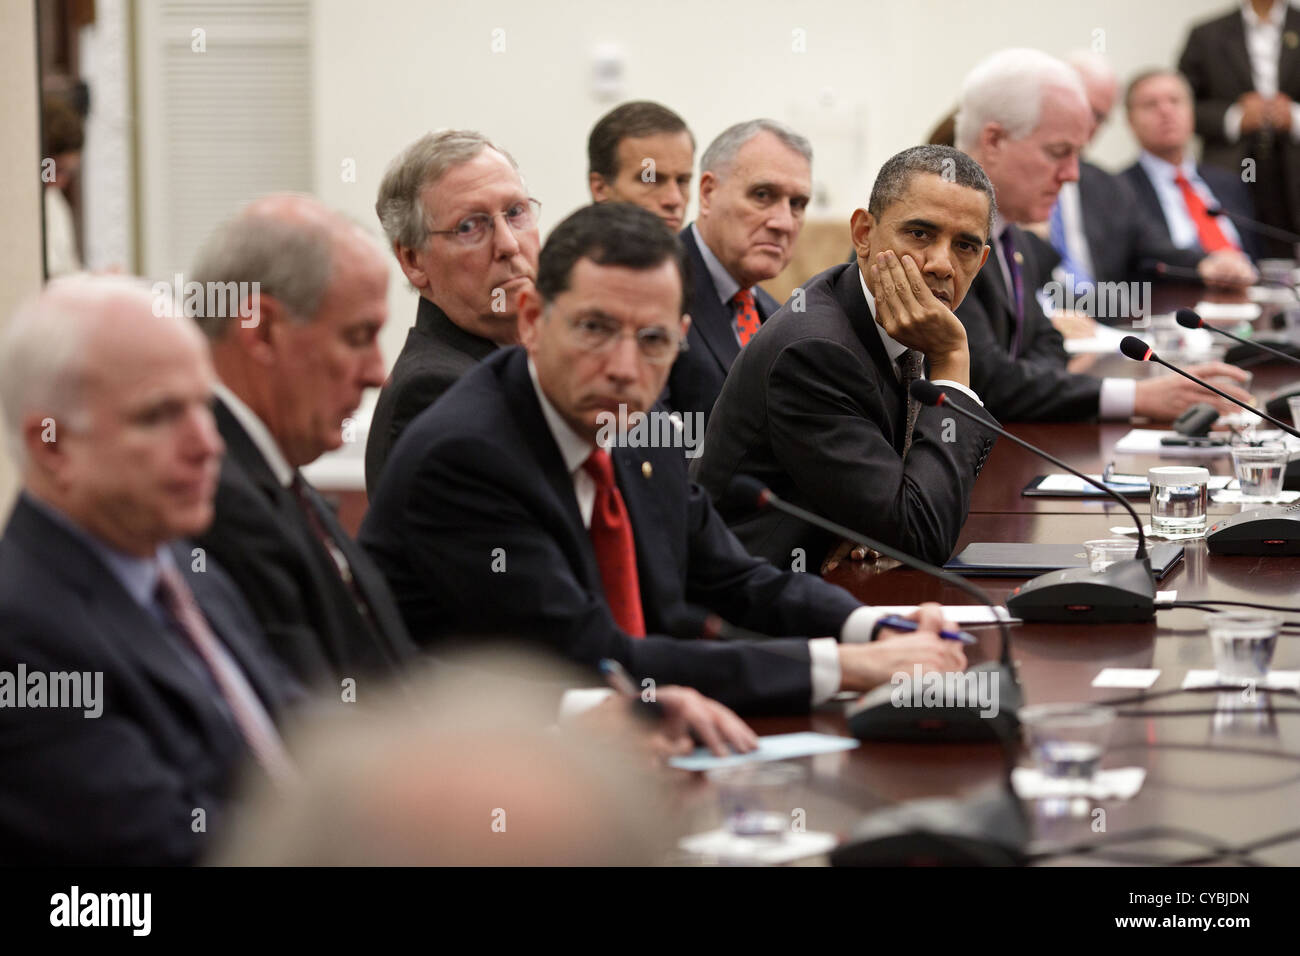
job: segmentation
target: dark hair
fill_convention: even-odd
[[[1125,90],[1124,101],[1126,111],[1131,111],[1133,98],[1139,86],[1152,78],[1163,76],[1171,76],[1180,80],[1190,99],[1195,101],[1190,82],[1186,76],[1177,70],[1166,67],[1147,68],[1133,77]]]
[[[44,156],[48,158],[67,153],[81,151],[84,143],[84,133],[82,120],[73,107],[61,97],[47,96],[44,101],[42,115],[42,128]]]
[[[624,202],[606,202],[583,207],[560,222],[549,235],[539,254],[536,288],[543,301],[549,302],[568,289],[573,268],[580,259],[589,259],[599,265],[626,267],[641,270],[652,269],[669,260],[676,265],[682,285],[682,313],[687,312],[691,287],[685,249],[678,237],[655,215],[635,205]]]
[[[987,230],[991,234],[996,205],[994,189],[981,166],[967,154],[952,147],[940,145],[924,145],[906,149],[887,160],[878,173],[869,200],[868,211],[878,221],[885,210],[905,194],[914,176],[920,173],[934,174],[962,186],[983,192],[988,197],[989,209]]]
[[[603,116],[593,127],[588,140],[589,173],[597,173],[609,181],[617,176],[617,151],[619,143],[624,139],[664,133],[686,132],[691,140],[693,151],[695,146],[694,138],[683,119],[673,111],[657,103],[649,101],[632,101],[618,106]]]

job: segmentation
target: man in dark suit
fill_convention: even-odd
[[[202,338],[187,319],[156,314],[158,299],[134,280],[85,276],[57,281],[13,319],[0,348],[0,389],[10,450],[20,463],[24,487],[0,543],[0,683],[26,672],[25,708],[8,699],[0,714],[0,863],[175,864],[197,861],[220,832],[237,776],[249,755],[276,780],[290,779],[294,772],[275,725],[300,693],[266,646],[246,604],[216,564],[181,539],[201,532],[210,522],[221,444],[210,409],[213,375]],[[42,701],[31,696],[37,674],[51,693]],[[80,701],[66,695],[81,680]]]
[[[535,638],[586,666],[611,657],[644,682],[686,684],[740,711],[803,712],[842,689],[864,689],[915,663],[945,670],[964,666],[959,650],[937,636],[938,608],[924,609],[921,632],[870,642],[879,616],[815,575],[782,572],[747,554],[714,511],[706,493],[689,481],[676,430],[655,403],[690,324],[684,313],[684,255],[679,243],[654,215],[627,203],[584,207],[555,228],[541,254],[537,287],[520,301],[521,349],[507,350],[484,361],[415,421],[397,445],[359,536],[388,576],[411,631],[423,639],[490,634]],[[689,601],[744,627],[772,635],[834,635],[827,638],[743,643],[673,638]],[[648,423],[656,440],[646,445],[633,430]]]
[[[1191,31],[1177,68],[1189,81],[1195,106],[1195,131],[1202,139],[1204,164],[1221,168],[1248,185],[1250,205],[1264,222],[1292,233],[1300,232],[1300,13],[1284,0],[1249,0],[1223,16],[1198,25]],[[1260,253],[1268,257],[1295,258],[1293,242],[1261,236]]]
[[[200,284],[240,283],[259,292],[240,310],[246,321],[229,311],[197,317],[209,340],[218,377],[216,421],[227,448],[216,497],[216,520],[198,540],[231,573],[256,613],[273,648],[301,681],[312,686],[331,685],[337,695],[341,681],[398,674],[416,653],[383,577],[364,551],[352,541],[299,469],[344,442],[343,423],[354,413],[366,388],[382,385],[384,369],[377,339],[387,315],[388,270],[381,249],[357,227],[309,196],[275,195],[257,200],[216,231],[199,256],[191,277]]]
[[[964,329],[953,313],[985,259],[993,209],[993,189],[977,163],[958,151],[941,145],[909,149],[886,161],[876,180],[867,209],[856,209],[850,221],[857,261],[834,266],[817,276],[767,323],[734,365],[715,408],[695,477],[720,502],[737,473],[754,476],[785,499],[939,565],[951,555],[966,516],[972,486],[993,443],[993,432],[963,421],[956,428],[943,410],[913,404],[906,388],[928,368],[936,383],[947,386],[951,400],[976,411],[981,403],[968,388],[970,359]],[[732,509],[724,505],[720,511],[747,550],[780,566],[818,566],[839,542],[833,536],[779,513]]]
[[[1034,292],[1048,282],[1050,268],[1018,225],[1046,221],[1063,183],[1079,180],[1078,156],[1091,131],[1091,115],[1079,76],[1062,62],[1037,50],[1011,49],[996,53],[976,66],[965,80],[957,120],[957,145],[982,165],[996,191],[998,214],[993,224],[993,252],[956,313],[966,328],[972,362],[972,385],[992,414],[1005,421],[1032,421],[1146,418],[1168,422],[1196,402],[1209,402],[1227,411],[1236,407],[1180,376],[1167,375],[1143,380],[1098,378],[1069,372],[1062,336],[1045,316]],[[1206,363],[1190,367],[1191,374],[1245,380],[1245,372],[1222,363]],[[1224,389],[1247,401],[1250,394],[1230,384]],[[1026,114],[1024,103],[1032,103],[1035,109]]]
[[[689,199],[694,163],[695,140],[683,119],[671,109],[650,101],[632,101],[620,105],[604,115],[593,127],[588,140],[588,182],[593,202],[624,201],[638,205],[657,215],[673,232],[681,229]]]
[[[701,416],[701,426],[706,424],[729,368],[761,323],[775,313],[780,304],[756,283],[777,276],[789,262],[802,226],[811,191],[812,149],[806,139],[776,121],[761,119],[733,125],[718,136],[701,157],[698,220],[679,234],[689,256],[693,288],[688,348],[676,359],[663,400],[673,411]]]
[[[373,494],[389,453],[403,429],[463,374],[498,347],[518,342],[516,319],[519,292],[532,287],[540,244],[537,213],[540,204],[529,197],[513,159],[476,131],[446,130],[424,135],[392,161],[381,183],[375,209],[398,263],[420,297],[416,321],[377,401],[367,439],[365,471],[368,494]]]
[[[1143,219],[1155,225],[1162,239],[1177,248],[1208,256],[1241,256],[1257,253],[1257,234],[1228,215],[1213,215],[1217,208],[1248,219],[1255,217],[1248,190],[1239,175],[1212,166],[1196,164],[1190,148],[1194,121],[1191,91],[1186,78],[1173,71],[1160,69],[1141,73],[1130,83],[1125,100],[1129,125],[1142,151],[1137,161],[1123,172]]]

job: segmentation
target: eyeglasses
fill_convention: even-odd
[[[479,213],[466,217],[449,230],[430,230],[429,235],[445,235],[465,246],[479,245],[494,234],[496,217],[502,215],[512,230],[518,232],[532,228],[536,225],[541,204],[538,200],[530,198],[512,204],[508,209],[496,214]]]
[[[622,324],[612,319],[589,316],[567,320],[571,334],[578,347],[585,351],[596,353],[609,351],[625,334]],[[641,356],[648,362],[661,365],[671,363],[679,354],[689,349],[685,339],[662,327],[646,327],[634,330],[630,333],[636,341]]]

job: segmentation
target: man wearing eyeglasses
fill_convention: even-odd
[[[584,664],[616,659],[644,689],[683,683],[743,713],[805,711],[841,690],[864,691],[915,665],[934,670],[961,670],[965,660],[958,644],[937,637],[943,613],[933,604],[919,612],[920,630],[906,635],[877,627],[878,614],[814,575],[782,572],[745,552],[699,488],[689,481],[680,448],[602,442],[609,420],[652,411],[690,324],[685,307],[685,250],[653,214],[626,203],[585,207],[557,226],[541,252],[536,289],[520,295],[521,349],[505,349],[481,362],[417,419],[398,442],[359,536],[388,577],[410,631],[424,639],[505,635],[535,639]],[[680,639],[688,601],[746,628],[775,636],[831,635],[754,643]]]
[[[520,293],[532,288],[540,242],[537,216],[539,203],[530,197],[512,157],[479,133],[466,130],[445,130],[420,137],[392,161],[381,183],[375,210],[402,271],[420,296],[416,320],[376,404],[366,446],[366,490],[373,497],[382,470],[396,440],[412,419],[438,398],[467,371],[499,347],[519,341],[516,320]]]

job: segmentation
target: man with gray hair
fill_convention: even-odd
[[[300,692],[267,648],[246,603],[218,565],[186,541],[209,526],[222,446],[211,412],[213,373],[206,346],[192,322],[176,316],[138,279],[80,276],[57,280],[18,311],[0,340],[0,392],[7,438],[22,470],[23,490],[0,540],[0,674],[23,674],[24,705],[0,707],[0,863],[155,865],[194,862],[220,831],[238,772],[249,755],[278,783],[294,775],[275,724]],[[33,678],[70,674],[94,679],[102,711],[94,713],[68,703],[30,694]]]
[[[707,147],[701,160],[698,220],[679,234],[690,257],[693,286],[688,349],[676,360],[663,399],[672,410],[708,417],[732,363],[762,323],[779,309],[779,303],[756,284],[779,274],[790,261],[811,194],[812,149],[807,140],[784,125],[766,118],[729,126]]]
[[[341,527],[334,514],[298,469],[345,442],[345,423],[359,406],[365,389],[383,384],[383,366],[377,338],[387,316],[388,269],[382,248],[359,227],[310,196],[280,193],[255,200],[213,234],[199,255],[191,278],[204,288],[226,286],[244,290],[249,300],[197,319],[210,340],[217,375],[215,417],[227,450],[215,499],[216,521],[197,541],[228,568],[257,615],[274,650],[302,682],[354,700],[367,689],[357,683],[398,675],[416,652],[382,574]]]
[[[973,424],[945,430],[943,413],[910,400],[910,383],[927,375],[948,390],[949,400],[973,410],[982,403],[970,386],[971,356],[963,326],[953,314],[988,255],[987,243],[995,208],[992,186],[976,162],[951,147],[932,145],[908,149],[887,160],[877,177],[867,207],[857,209],[850,218],[855,260],[833,266],[807,282],[801,308],[792,296],[738,357],[717,401],[695,477],[718,501],[721,514],[749,552],[794,570],[830,569],[847,550],[831,535],[772,511],[756,512],[727,499],[726,492],[736,474],[752,475],[785,499],[935,564],[950,557],[967,514],[972,486],[994,442],[993,432]]]
[[[415,322],[375,407],[366,447],[366,485],[372,499],[393,444],[412,419],[442,395],[459,377],[499,347],[518,343],[516,319],[520,292],[532,288],[540,245],[537,201],[530,197],[513,158],[478,132],[452,129],[426,134],[403,150],[391,163],[381,183],[375,208],[388,242],[404,274],[420,297]]]
[[[991,263],[972,284],[970,294],[957,312],[969,336],[973,386],[995,416],[1010,421],[1127,419],[1134,415],[1167,422],[1196,402],[1212,402],[1225,411],[1234,407],[1178,375],[1143,380],[1098,378],[1069,372],[1062,336],[1046,317],[1034,293],[1047,282],[1050,268],[1044,261],[1042,243],[1035,245],[1019,226],[1047,220],[1063,183],[1079,180],[1079,154],[1094,129],[1094,119],[1079,75],[1062,61],[1034,49],[1005,49],[976,65],[964,82],[956,122],[956,145],[982,165],[996,191],[999,215],[994,220]],[[1190,367],[1192,374],[1244,381],[1245,373],[1221,362]],[[1246,401],[1251,396],[1230,383],[1223,389]]]

